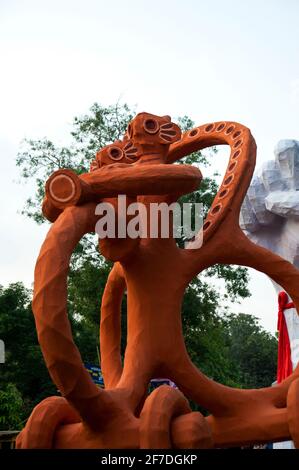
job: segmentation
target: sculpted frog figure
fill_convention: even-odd
[[[214,382],[193,365],[185,348],[181,322],[181,304],[186,287],[193,277],[215,263],[236,264],[253,267],[268,275],[285,289],[299,308],[298,282],[299,274],[296,268],[282,258],[251,242],[239,227],[239,212],[255,167],[256,145],[249,129],[238,123],[221,121],[197,127],[183,134],[168,116],[160,117],[141,112],[130,123],[124,140],[106,148],[97,158],[91,172],[78,177],[69,170],[60,170],[51,176],[46,185],[45,212],[60,211],[43,245],[36,265],[33,307],[39,340],[50,375],[63,396],[53,397],[37,406],[17,441],[18,447],[101,448],[113,447],[134,448],[194,448],[225,447],[292,438],[299,447],[298,413],[299,369],[277,387],[257,390],[239,390]],[[71,254],[83,235],[94,230],[98,217],[95,210],[99,201],[115,200],[121,193],[149,208],[152,202],[174,202],[182,195],[196,190],[203,176],[197,167],[172,164],[194,151],[218,144],[229,144],[231,153],[225,176],[203,226],[203,245],[197,246],[197,235],[186,250],[179,248],[174,238],[152,238],[100,240],[101,253],[115,263],[109,276],[102,301],[100,342],[102,365],[106,387],[104,391],[95,385],[83,365],[79,352],[74,344],[66,310],[67,288],[67,273]],[[127,289],[128,335],[123,367],[120,358],[119,342],[120,338],[119,310],[124,289]],[[148,381],[156,376],[166,376],[178,385],[179,391],[163,385],[147,396]],[[189,408],[188,397],[210,412],[207,418]],[[128,144],[135,157],[124,155]]]

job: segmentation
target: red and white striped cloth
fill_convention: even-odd
[[[289,301],[288,295],[284,292],[280,292],[278,296],[278,305],[279,307],[277,329],[279,333],[278,344],[277,378],[277,383],[281,382],[291,374],[299,362],[299,317],[293,303]],[[295,449],[293,441],[285,441],[283,442],[278,442],[273,444],[273,449]]]
[[[277,383],[281,382],[292,373],[293,367],[291,357],[291,348],[287,325],[285,313],[288,309],[294,308],[293,302],[288,302],[288,295],[283,291],[278,294],[278,316],[277,329],[279,333],[278,342],[278,349],[277,372]]]

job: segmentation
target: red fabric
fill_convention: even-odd
[[[292,367],[291,354],[290,342],[284,312],[284,310],[291,308],[295,308],[293,302],[288,302],[288,295],[284,292],[280,292],[278,296],[278,307],[279,305],[278,318],[277,329],[279,333],[278,350],[277,377],[277,383],[281,382],[292,373],[293,369]]]

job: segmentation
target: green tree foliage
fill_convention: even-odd
[[[23,402],[22,397],[20,393],[14,384],[8,382],[0,391],[0,430],[16,430],[21,429],[21,419],[23,408]]]
[[[219,306],[221,299],[219,293],[208,284],[196,278],[187,288],[182,311],[184,334],[187,349],[194,363],[207,375],[215,380],[227,385],[243,388],[256,388],[268,386],[275,381],[277,360],[277,339],[261,327],[256,317],[246,314],[233,314],[225,312],[219,316]]]
[[[258,319],[253,316],[240,313],[241,314],[229,314],[225,320],[224,325],[224,334],[229,353],[231,363],[233,366],[239,382],[244,388],[256,388],[269,386],[276,380],[277,354],[277,339],[259,325]]]
[[[23,411],[25,415],[42,399],[57,392],[49,377],[38,342],[35,327],[34,319],[31,308],[31,292],[20,283],[10,284],[7,288],[0,287],[0,338],[5,342],[5,363],[0,365],[0,390],[5,392],[6,385],[10,383],[13,384],[21,395],[23,400]],[[2,416],[2,409],[0,404],[1,414]]]
[[[74,117],[73,128],[71,134],[72,140],[68,147],[55,145],[52,141],[45,138],[36,140],[26,139],[23,142],[22,148],[17,157],[16,164],[20,169],[21,180],[35,182],[36,192],[28,198],[22,212],[23,214],[39,223],[43,223],[45,220],[41,212],[41,203],[44,196],[44,188],[47,178],[56,170],[60,168],[68,168],[80,174],[89,170],[90,161],[94,158],[96,152],[101,148],[121,138],[125,131],[128,123],[132,118],[134,113],[126,104],[104,107],[96,103],[90,108],[89,114],[79,117]]]

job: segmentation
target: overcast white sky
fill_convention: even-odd
[[[176,116],[187,114],[199,125],[210,121],[226,119],[238,121],[250,127],[258,145],[258,166],[265,160],[272,158],[274,145],[282,138],[299,138],[298,119],[299,97],[299,43],[298,34],[299,0],[216,0],[212,2],[200,0],[125,0],[58,0],[0,0],[0,140],[1,180],[0,285],[21,280],[29,287],[32,281],[35,260],[48,227],[38,227],[16,212],[22,208],[24,198],[35,189],[14,184],[18,176],[15,166],[15,158],[21,139],[25,137],[37,138],[46,136],[60,143],[67,141],[73,117],[86,112],[94,101],[107,105],[114,103],[120,98],[132,105],[137,104],[137,110]],[[274,331],[276,326],[276,303],[275,294],[269,280],[261,274],[253,273],[250,287],[254,296],[236,309],[257,315],[267,329]],[[215,159],[215,167],[224,171],[225,165],[219,154]]]

